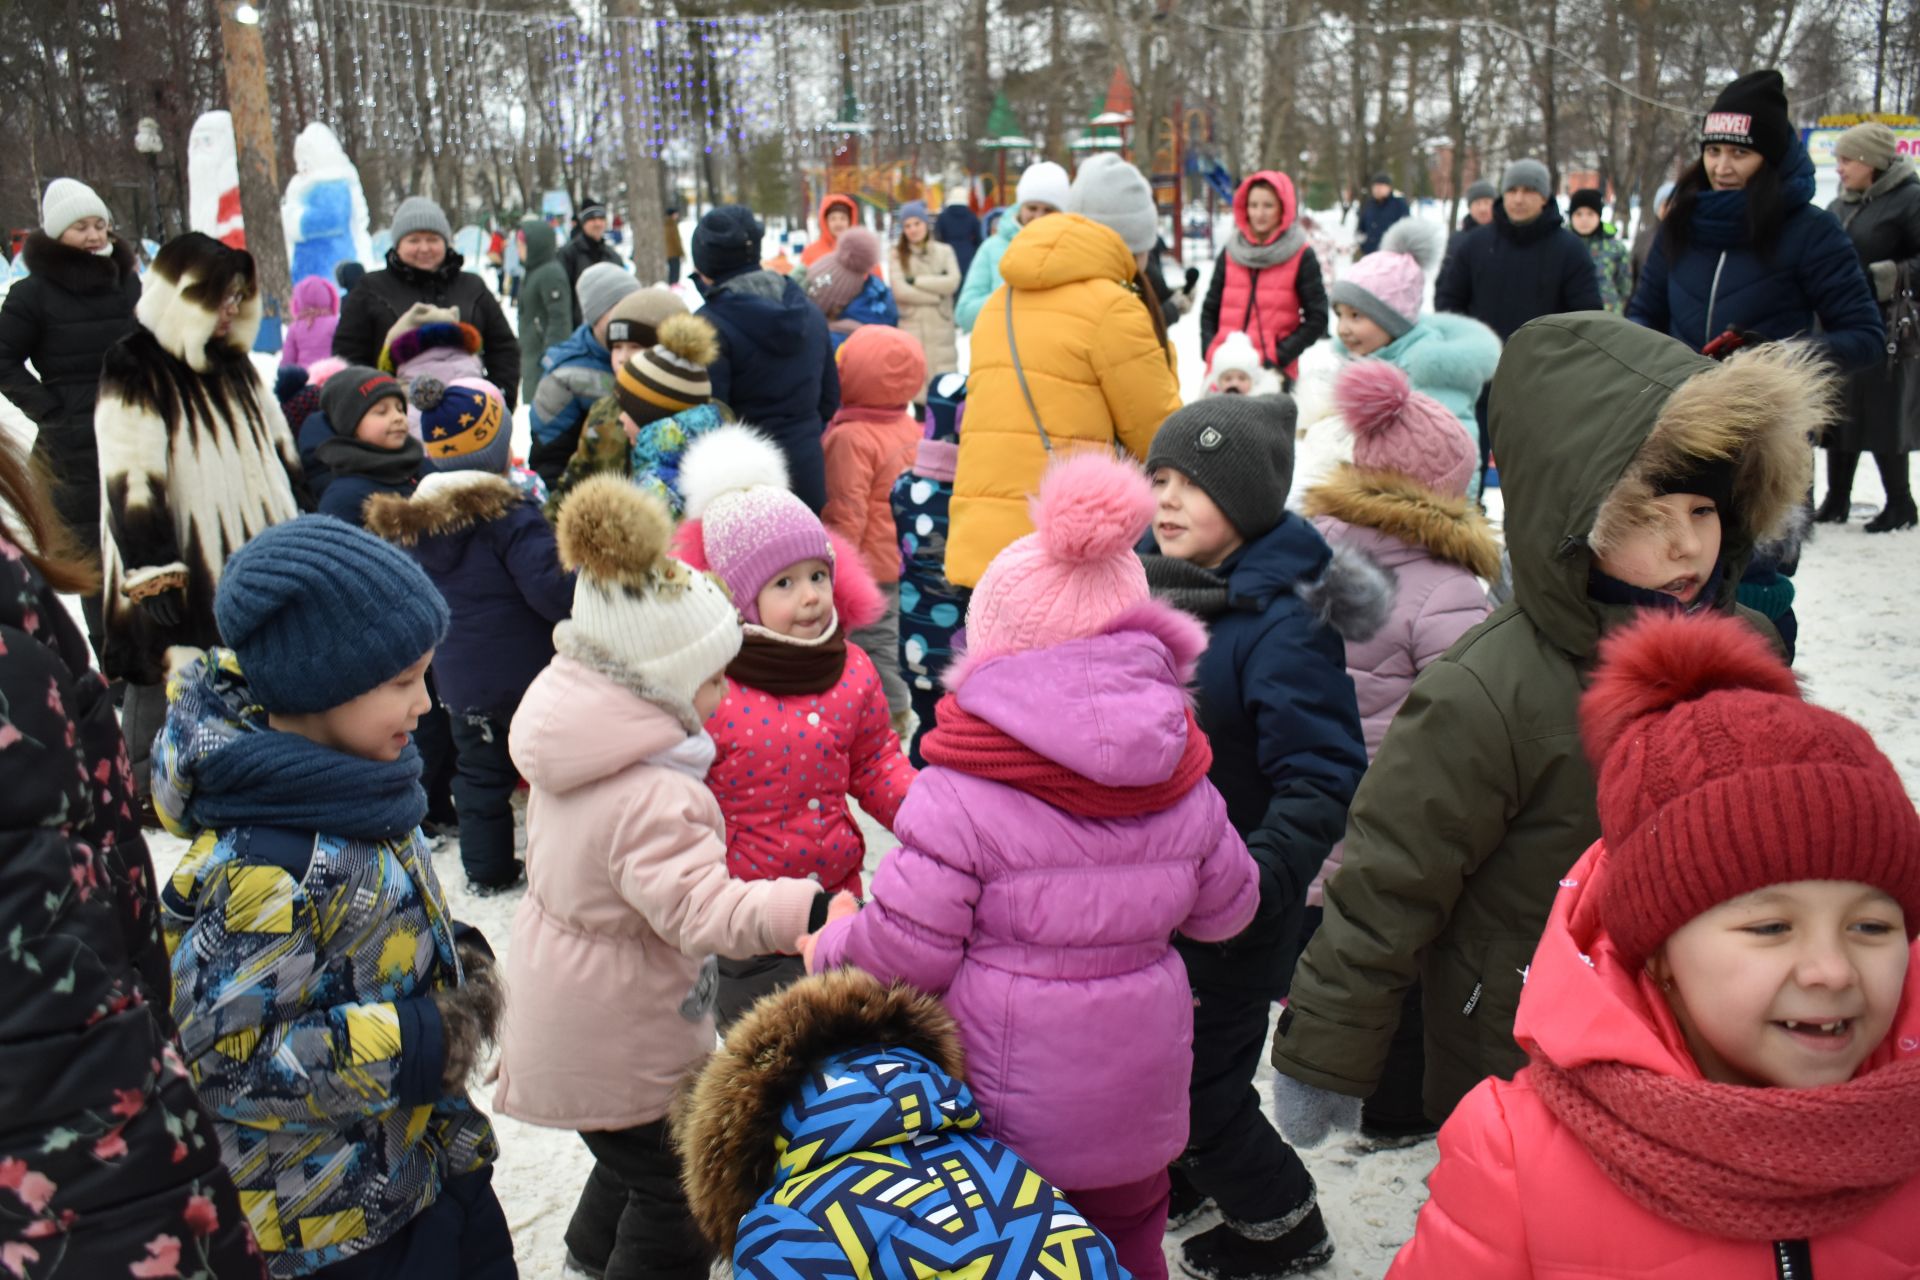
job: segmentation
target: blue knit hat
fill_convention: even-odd
[[[215,616],[224,643],[236,653],[251,690],[268,713],[299,714],[325,711],[350,701],[403,672],[441,642],[449,626],[449,610],[425,573],[403,552],[339,518],[305,515],[262,531],[226,561],[215,602]]]
[[[444,384],[428,375],[415,379],[411,393],[413,405],[419,410],[421,431],[428,460],[436,471],[479,471],[497,475],[505,472],[511,462],[511,419],[506,414],[503,402],[487,391],[471,385]]]

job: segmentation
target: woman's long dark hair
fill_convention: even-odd
[[[1786,215],[1782,206],[1780,174],[1774,163],[1764,161],[1747,184],[1747,243],[1763,259],[1770,258]],[[1667,216],[1662,221],[1663,252],[1670,267],[1685,250],[1692,233],[1692,218],[1700,196],[1711,189],[1703,157],[1689,167],[1677,182]]]

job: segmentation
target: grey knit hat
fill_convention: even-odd
[[[1161,467],[1176,469],[1206,493],[1244,539],[1262,538],[1284,519],[1293,470],[1297,409],[1291,397],[1278,394],[1257,396],[1212,396],[1189,405],[1166,418],[1153,440],[1145,466],[1150,473]]]
[[[1538,160],[1526,158],[1511,162],[1504,171],[1501,182],[1501,192],[1521,188],[1530,189],[1549,199],[1553,196],[1550,177],[1546,166]]]
[[[582,272],[576,284],[576,290],[584,322],[590,328],[594,326],[623,299],[640,290],[642,286],[632,273],[625,268],[614,263],[602,262],[591,265]]]
[[[392,240],[396,243],[407,235],[416,232],[430,232],[438,235],[451,246],[453,232],[445,213],[437,203],[423,196],[411,196],[402,201],[393,217],[390,230]]]
[[[1066,211],[1105,225],[1119,234],[1131,253],[1138,254],[1152,249],[1159,235],[1158,218],[1151,186],[1138,168],[1115,153],[1098,153],[1083,164],[1070,186]]]
[[[1481,199],[1497,199],[1500,194],[1488,180],[1480,179],[1470,184],[1466,189],[1464,195],[1464,202],[1470,205],[1475,201]]]
[[[1876,121],[1867,121],[1853,126],[1844,131],[1834,144],[1834,152],[1838,157],[1861,161],[1877,172],[1888,170],[1899,156],[1896,136],[1890,126]]]

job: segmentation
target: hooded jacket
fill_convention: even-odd
[[[528,688],[511,730],[511,758],[532,788],[528,803],[527,891],[514,916],[506,973],[509,994],[501,1031],[496,1109],[529,1123],[578,1130],[615,1130],[653,1123],[667,1114],[675,1088],[713,1047],[711,955],[745,956],[790,949],[804,929],[819,886],[803,879],[745,883],[727,875],[723,820],[700,766],[670,754],[695,744],[701,728],[625,681],[561,655]]]
[[[967,428],[961,440],[945,572],[953,583],[972,588],[997,552],[1033,529],[1027,506],[1051,455],[1081,448],[1111,449],[1116,445],[1143,461],[1160,425],[1182,403],[1173,354],[1159,342],[1148,301],[1135,290],[1135,261],[1117,232],[1077,214],[1055,214],[1034,221],[1010,246],[1000,264],[1006,282],[983,313],[984,322],[972,340]],[[1015,354],[1034,404],[1030,408],[1015,366]],[[1036,413],[1053,447],[1044,445]]]
[[[457,309],[461,321],[471,325],[481,333],[487,380],[500,389],[510,410],[517,405],[523,365],[520,344],[493,293],[479,275],[462,271],[464,258],[450,247],[440,267],[427,272],[404,263],[395,249],[389,249],[384,269],[369,272],[345,295],[331,353],[352,365],[376,366],[387,335],[401,317],[416,303]]]
[[[1212,784],[1201,782],[1161,812],[1108,821],[1076,817],[1012,787],[937,766],[921,772],[894,823],[901,845],[880,864],[869,903],[857,915],[828,924],[817,937],[816,971],[850,962],[879,978],[943,996],[962,1032],[973,1087],[988,1128],[1059,1188],[1120,1186],[1161,1170],[1187,1143],[1193,997],[1184,968],[1169,941],[1176,930],[1197,941],[1219,941],[1240,933],[1258,908],[1258,873]],[[1186,746],[1188,705],[1184,688],[1206,643],[1192,618],[1151,602],[1118,617],[1103,635],[949,668],[948,683],[963,707],[1047,758],[1095,782],[1114,787],[1158,783],[1172,776]],[[1117,1119],[1124,1118],[1125,1141],[1114,1140]]]
[[[1018,209],[1008,209],[999,219],[992,234],[981,244],[966,272],[962,288],[955,305],[955,321],[959,331],[971,333],[981,310],[988,298],[1003,286],[999,264],[1007,249],[1022,228],[1017,216]]]
[[[1556,203],[1549,201],[1539,216],[1520,226],[1509,221],[1503,201],[1495,201],[1492,221],[1467,233],[1443,265],[1435,287],[1434,309],[1463,314],[1484,322],[1504,341],[1530,320],[1552,314],[1601,309],[1598,280],[1584,242],[1567,227]]]
[[[1325,920],[1301,958],[1272,1052],[1277,1069],[1318,1087],[1365,1098],[1378,1082],[1406,988],[1418,978],[1424,989],[1427,1113],[1440,1120],[1485,1075],[1511,1076],[1525,1061],[1511,1037],[1523,972],[1543,930],[1558,880],[1598,832],[1593,778],[1579,742],[1576,705],[1599,638],[1633,613],[1588,597],[1593,551],[1646,517],[1654,480],[1697,458],[1726,452],[1735,458],[1732,509],[1723,515],[1722,576],[1712,607],[1727,610],[1755,543],[1776,534],[1799,506],[1811,475],[1809,438],[1828,411],[1828,384],[1808,353],[1767,347],[1718,365],[1609,314],[1543,317],[1516,335],[1493,383],[1491,433],[1501,464],[1515,596],[1421,671],[1353,798],[1340,871],[1324,887]],[[1611,406],[1608,411],[1542,420],[1533,407],[1566,402]]]
[[[1023,1160],[988,1134],[963,1076],[959,1029],[937,999],[902,986],[885,987],[859,970],[840,970],[790,986],[747,1015],[698,1077],[674,1120],[690,1207],[710,1242],[733,1255],[734,1273],[745,1280],[770,1280],[819,1269],[864,1270],[876,1280],[918,1280],[936,1256],[944,1274],[1006,1280],[1063,1272],[1090,1280],[1118,1280],[1121,1271],[1111,1245]],[[857,1242],[841,1228],[859,1222]]]
[[[837,207],[847,212],[851,225],[860,225],[860,212],[858,204],[852,196],[841,193],[831,193],[824,197],[819,205],[817,215],[820,226],[820,235],[805,247],[801,255],[801,265],[810,268],[819,260],[837,249],[840,238],[828,228],[826,219],[829,211]],[[884,270],[877,261],[869,269],[869,273],[880,277]]]
[[[367,530],[403,549],[418,562],[447,602],[452,621],[433,663],[440,701],[455,715],[478,712],[502,721],[509,720],[529,684],[553,658],[552,627],[570,615],[574,578],[562,569],[553,530],[535,503],[504,478],[478,471],[432,472],[409,497],[387,493],[370,498],[364,511]]]
[[[546,352],[569,334],[575,326],[572,320],[571,288],[564,269],[556,259],[554,229],[540,218],[523,219],[520,229],[525,238],[525,277],[520,286],[518,306],[521,398],[531,404],[535,397]]]
[[[830,426],[824,442],[829,494],[822,522],[859,550],[862,561],[876,583],[891,587],[900,580],[902,553],[894,526],[891,497],[895,484],[913,463],[924,430],[906,411],[909,400],[924,384],[911,378],[911,368],[896,368],[885,361],[886,351],[913,350],[912,337],[886,333],[884,342],[849,347],[840,360],[843,393],[847,402]],[[873,655],[878,663],[893,660],[893,655]]]
[[[1806,149],[1795,140],[1778,176],[1782,221],[1775,243],[1764,254],[1748,241],[1745,200],[1724,200],[1745,192],[1704,192],[1692,210],[1691,236],[1679,259],[1670,259],[1666,234],[1657,238],[1626,313],[1629,319],[1681,340],[1696,351],[1731,327],[1771,340],[1803,338],[1848,370],[1884,358],[1884,325],[1849,236],[1832,215],[1812,205],[1816,178]],[[1679,215],[1677,201],[1668,218]]]
[[[549,487],[556,484],[578,445],[585,418],[596,404],[612,394],[614,378],[611,351],[596,338],[591,327],[581,324],[570,336],[550,348],[542,360],[543,373],[530,408],[531,447],[528,461]]]
[[[308,276],[294,286],[291,298],[292,319],[285,329],[285,339],[280,360],[281,365],[308,366],[331,355],[334,332],[339,320],[340,296],[331,279],[319,276]]]
[[[1851,1227],[1808,1240],[1811,1271],[1783,1261],[1776,1244],[1703,1236],[1654,1213],[1625,1195],[1535,1093],[1529,1069],[1512,1080],[1486,1079],[1469,1094],[1439,1134],[1440,1157],[1414,1234],[1388,1273],[1389,1280],[1601,1280],[1605,1277],[1685,1276],[1690,1280],[1742,1280],[1789,1275],[1795,1280],[1894,1280],[1920,1273],[1920,1235],[1912,1227],[1920,1208],[1920,1181],[1911,1182]],[[1701,1075],[1666,1004],[1644,971],[1625,968],[1586,904],[1606,870],[1603,847],[1595,846],[1573,866],[1558,892],[1547,928],[1528,968],[1514,1033],[1529,1052],[1566,1070],[1595,1062],[1620,1062],[1669,1076],[1699,1079]],[[1862,1068],[1868,1071],[1920,1049],[1920,944],[1916,944],[1899,1011],[1886,1041]]]
[[[1289,379],[1297,377],[1299,356],[1327,333],[1329,305],[1318,259],[1301,236],[1299,248],[1285,261],[1265,268],[1248,268],[1223,250],[1218,258],[1201,312],[1201,346],[1208,362],[1227,333],[1247,332],[1266,366],[1279,370]],[[1273,244],[1294,229],[1298,213],[1297,193],[1289,176],[1275,171],[1261,171],[1248,176],[1235,191],[1232,207],[1236,228],[1248,244],[1255,243],[1246,208],[1252,186],[1263,182],[1275,191],[1280,204],[1280,220],[1264,244]]]
[[[7,996],[1,1011],[0,1168],[7,1169],[7,1255],[35,1275],[42,1259],[77,1276],[124,1276],[149,1257],[144,1243],[166,1233],[207,1247],[206,1273],[220,1280],[258,1280],[262,1272],[206,1109],[187,1076],[171,1011],[172,982],[161,934],[154,872],[133,806],[133,785],[111,697],[67,608],[16,546],[0,534],[0,861],[8,870],[0,900],[0,935],[31,940],[0,957]]]
[[[793,280],[764,269],[748,269],[705,288],[706,304],[697,314],[711,322],[721,338],[721,355],[708,369],[713,398],[730,406],[740,420],[752,424],[779,444],[787,460],[791,490],[818,513],[827,501],[820,435],[840,404],[839,382],[826,320]]]

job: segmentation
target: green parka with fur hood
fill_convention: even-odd
[[[1405,992],[1417,978],[1423,983],[1427,1115],[1440,1122],[1482,1077],[1511,1076],[1526,1060],[1513,1038],[1513,1021],[1530,958],[1543,931],[1560,879],[1599,834],[1594,782],[1579,742],[1577,707],[1600,638],[1633,610],[1590,600],[1587,588],[1594,555],[1652,518],[1655,482],[1704,457],[1733,459],[1732,508],[1722,513],[1724,571],[1713,608],[1735,610],[1735,587],[1756,543],[1774,538],[1794,516],[1811,479],[1811,438],[1828,420],[1834,384],[1806,344],[1768,344],[1717,365],[1673,340],[1603,312],[1544,316],[1509,340],[1492,386],[1491,433],[1501,468],[1515,596],[1422,672],[1379,749],[1350,809],[1343,865],[1325,889],[1325,919],[1299,963],[1272,1053],[1277,1069],[1315,1087],[1365,1098],[1377,1085]],[[1759,614],[1740,613],[1777,642]]]

